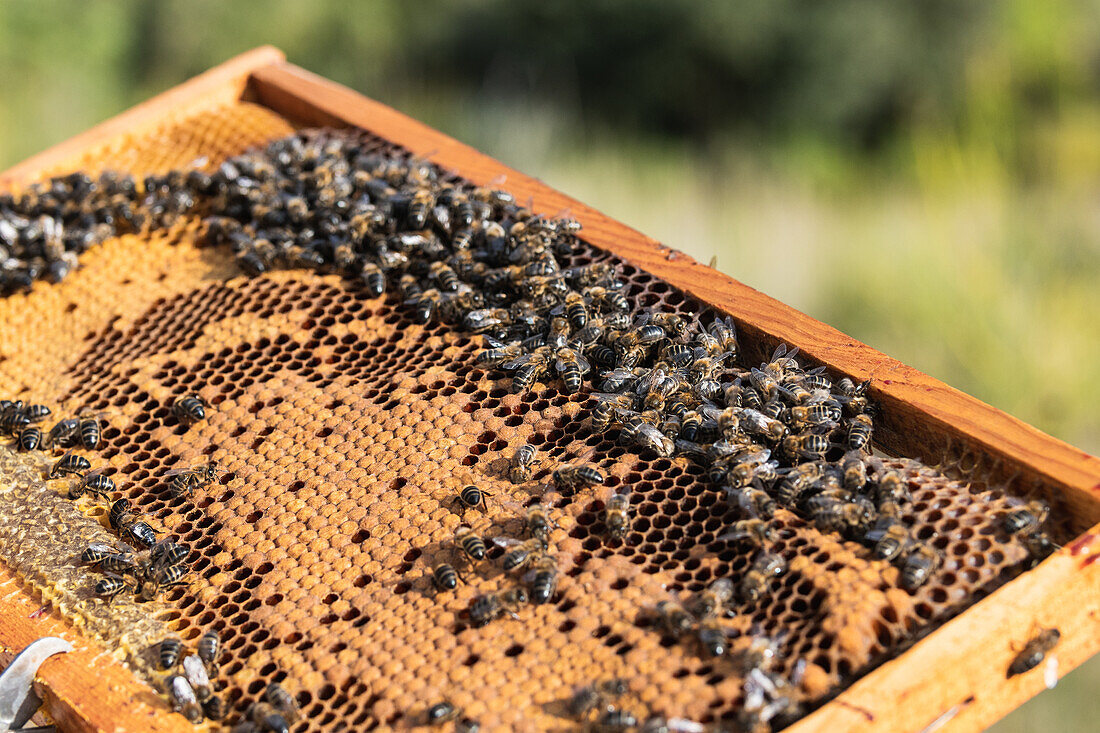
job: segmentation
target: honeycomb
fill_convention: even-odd
[[[578,684],[624,676],[631,687],[623,703],[637,714],[676,716],[705,723],[733,721],[743,698],[743,678],[733,666],[659,632],[650,612],[655,602],[746,571],[753,557],[749,548],[717,537],[742,515],[691,461],[628,449],[579,418],[597,403],[587,391],[568,395],[543,382],[522,396],[510,392],[510,380],[474,364],[479,341],[441,324],[416,326],[393,294],[375,299],[339,278],[301,271],[241,277],[229,253],[200,245],[202,224],[189,216],[166,230],[114,238],[88,253],[66,281],[0,301],[0,394],[102,413],[108,422],[97,457],[137,508],[192,550],[193,584],[166,592],[165,609],[151,613],[126,599],[105,611],[77,588],[60,611],[100,638],[118,638],[95,614],[112,613],[121,628],[141,614],[191,642],[212,627],[223,636],[220,686],[235,721],[273,679],[295,694],[304,714],[295,731],[359,730],[419,725],[429,704],[448,698],[488,730],[544,730],[570,727],[560,706]],[[929,582],[911,594],[899,589],[897,568],[781,509],[773,550],[786,556],[790,567],[756,603],[734,602],[739,634],[765,634],[780,641],[780,669],[789,675],[805,660],[804,688],[815,705],[1027,568],[1027,554],[999,525],[1011,487],[954,465],[936,469],[902,457],[885,459],[906,474],[913,497],[904,518],[947,559]],[[474,629],[466,612],[473,598],[508,584],[497,568],[467,574],[455,592],[435,592],[430,579],[432,565],[451,558],[451,537],[462,520],[484,535],[519,534],[521,519],[502,505],[538,503],[556,465],[577,459],[597,464],[608,476],[606,484],[554,502],[552,542],[560,555],[562,576],[552,602]],[[204,158],[211,164],[292,130],[291,124],[265,108],[242,102],[166,121],[158,130],[95,151],[65,168],[159,173]],[[707,320],[713,315],[691,297],[614,256],[584,245],[562,267],[605,261],[617,264],[632,306]],[[37,544],[21,543],[13,520],[0,527],[0,555],[44,594],[59,586],[58,548],[40,531]],[[164,472],[209,459],[227,469],[222,479],[189,497],[169,498]],[[610,494],[629,487],[635,522],[622,543],[606,541],[601,513]],[[544,458],[532,483],[517,487],[507,480],[508,456],[524,442],[538,446]],[[214,406],[207,420],[186,430],[170,415],[173,398],[194,391]],[[452,498],[471,479],[492,493],[486,513],[455,514]],[[20,490],[3,495],[23,528],[36,521],[30,493]],[[142,639],[156,638],[161,627],[133,632],[131,662]],[[85,507],[86,537],[94,534],[103,514]],[[747,340],[744,351],[757,361],[771,345]]]

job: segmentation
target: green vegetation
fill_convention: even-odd
[[[1100,452],[1100,91],[1100,6],[1093,2],[1008,0],[994,5],[933,0],[890,5],[870,0],[781,0],[710,4],[647,0],[626,4],[600,0],[523,4],[494,0],[463,0],[445,5],[391,0],[356,5],[335,2],[45,1],[0,4],[0,167],[10,164],[241,51],[266,42],[280,46],[291,60],[389,103],[705,261],[716,255],[720,269],[880,349],[1090,452]],[[997,726],[996,731],[1091,730],[1100,708],[1090,689],[1100,682],[1100,661],[1095,661]]]

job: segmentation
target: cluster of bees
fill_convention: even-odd
[[[750,569],[738,578],[722,578],[690,599],[669,598],[650,609],[664,632],[677,638],[693,636],[706,656],[728,656],[731,634],[723,624],[731,601],[758,602],[787,567],[786,557],[769,549],[776,536],[776,513],[788,511],[820,530],[866,545],[873,557],[898,565],[900,586],[915,593],[944,562],[931,539],[916,539],[904,518],[911,499],[907,478],[871,453],[875,411],[868,385],[799,364],[797,350],[780,345],[765,363],[746,367],[732,319],[658,312],[636,313],[617,269],[606,261],[569,267],[581,225],[573,219],[539,215],[504,191],[454,180],[423,159],[377,151],[366,137],[325,130],[299,133],[227,161],[209,174],[198,166],[136,181],[124,176],[72,174],[35,185],[19,197],[0,196],[0,244],[6,256],[0,290],[24,289],[40,276],[57,280],[72,268],[75,254],[115,233],[170,223],[183,212],[203,213],[208,242],[230,248],[243,272],[254,277],[275,269],[307,269],[346,276],[375,298],[394,291],[415,323],[441,322],[483,339],[476,366],[508,375],[516,393],[549,383],[568,394],[591,390],[598,400],[586,418],[592,429],[642,453],[695,461],[741,515],[719,538],[754,551]],[[524,538],[496,537],[506,573],[524,572],[525,583],[475,597],[467,612],[475,627],[554,597],[558,566],[548,538],[553,524],[545,501],[524,510]],[[745,676],[744,730],[758,730],[795,713],[797,679],[784,679],[770,669],[781,642],[755,634],[735,655]],[[170,548],[135,536],[126,506],[110,508],[120,534],[151,550],[141,559],[113,552],[93,562],[112,573],[96,588],[106,597],[122,591],[127,573],[140,587],[165,585]],[[1039,561],[1056,547],[1042,528],[1048,511],[1040,502],[1021,503],[1003,516],[1003,525]],[[554,490],[568,496],[607,480],[598,466],[581,462],[558,465],[551,474]],[[114,488],[79,455],[65,454],[50,474],[81,476],[80,491],[104,496]],[[630,530],[632,494],[627,486],[606,500],[604,523],[610,541],[624,541]],[[606,701],[607,691],[595,691],[600,718],[585,723],[597,730],[652,729]],[[461,525],[453,538],[454,555],[475,567],[487,558],[487,544],[470,526]],[[523,445],[513,453],[510,479],[525,484],[540,461],[535,446]],[[173,492],[186,492],[216,477],[216,465],[183,471],[173,480]],[[0,427],[22,438],[33,420],[22,406],[0,416]],[[431,578],[438,591],[454,590],[461,576],[452,563],[435,564]],[[476,730],[476,724],[443,702],[428,712],[428,722],[458,721],[464,730]],[[485,507],[486,489],[468,484],[454,498],[462,511]],[[261,730],[276,730],[260,711],[248,721]],[[692,730],[689,721],[663,722],[666,730]]]
[[[32,184],[19,194],[0,193],[0,296],[29,291],[39,279],[60,283],[78,264],[78,256],[93,246],[118,235],[141,231],[144,227],[170,225],[179,215],[194,209],[205,178],[197,168],[190,171],[147,176],[139,181],[128,175],[105,172],[94,178],[81,171]]]

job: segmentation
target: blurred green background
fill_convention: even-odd
[[[752,0],[733,3],[585,0],[522,4],[500,0],[345,2],[37,1],[0,3],[0,169],[240,52],[267,42],[281,47],[292,61],[382,100],[700,259],[862,340],[1092,453],[1100,452],[1100,26],[1100,2],[1060,0],[963,3],[944,0]],[[1100,715],[1100,660],[1095,660],[996,726],[997,732],[1094,730]]]

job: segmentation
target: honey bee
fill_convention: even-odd
[[[564,464],[553,472],[553,480],[556,487],[571,494],[578,489],[594,485],[601,485],[605,483],[606,477],[599,469],[591,465],[578,463]]]
[[[123,540],[138,547],[151,547],[157,542],[155,533],[149,525],[143,521],[124,521],[119,528],[119,533]]]
[[[34,425],[23,428],[18,434],[16,440],[16,444],[19,451],[30,451],[37,450],[42,441],[42,433],[40,428]]]
[[[114,554],[108,554],[97,561],[96,566],[102,570],[119,575],[134,574],[138,572],[138,566],[134,559],[131,555],[124,553],[118,553]]]
[[[578,392],[581,388],[583,381],[583,375],[591,369],[591,365],[585,357],[574,350],[568,347],[560,349],[556,352],[555,369],[562,378],[566,393],[571,394]]]
[[[432,577],[433,584],[437,590],[442,591],[454,590],[457,586],[459,578],[458,574],[454,567],[447,563],[440,563],[433,568]]]
[[[764,491],[755,486],[727,489],[728,496],[736,502],[739,508],[751,518],[770,519],[774,516],[777,506],[776,502]]]
[[[765,590],[769,580],[782,574],[787,568],[786,560],[780,555],[774,553],[760,552],[742,579],[739,590],[742,599],[748,601],[757,601]]]
[[[104,578],[98,581],[95,585],[93,590],[96,595],[110,603],[118,596],[125,591],[131,591],[132,587],[126,582],[125,578],[116,574],[107,574]]]
[[[679,638],[690,632],[694,628],[696,620],[681,604],[673,600],[662,600],[655,605],[655,615],[659,626],[667,633],[674,637]]]
[[[720,535],[715,539],[726,541],[745,541],[756,547],[763,547],[765,543],[773,541],[776,536],[775,531],[769,523],[759,518],[751,518],[734,522],[729,532]]]
[[[856,386],[851,379],[845,377],[838,381],[836,386],[841,395],[839,399],[843,406],[845,414],[852,417],[869,412],[872,408],[866,394],[871,382],[867,380]]]
[[[631,526],[630,509],[630,495],[626,492],[616,492],[608,499],[604,513],[604,523],[608,536],[612,539],[621,541],[629,531]]]
[[[486,553],[486,546],[482,538],[478,535],[468,526],[462,525],[457,528],[454,538],[455,543],[461,550],[471,563],[476,563],[485,559]]]
[[[108,514],[108,518],[111,528],[118,531],[124,523],[124,521],[129,515],[130,501],[125,497],[121,497],[111,504]]]
[[[1059,630],[1055,628],[1043,629],[1025,644],[1024,648],[1020,651],[1010,664],[1007,673],[1008,678],[1025,673],[1037,667],[1060,640],[1061,634]]]
[[[484,512],[486,505],[486,497],[493,495],[475,485],[471,484],[462,487],[455,497],[455,500],[464,514],[467,509],[481,508]]]
[[[30,423],[39,423],[46,419],[52,412],[47,406],[40,404],[30,404],[23,409],[23,413]]]
[[[532,564],[529,581],[531,603],[540,604],[548,603],[552,597],[557,587],[558,577],[558,561],[553,555],[546,553],[541,553]]]
[[[839,500],[826,493],[810,497],[807,503],[807,509],[810,513],[810,517],[819,531],[843,533],[859,529],[867,522],[869,518],[864,506],[854,502]]]
[[[211,674],[216,674],[218,669],[217,659],[219,655],[220,645],[220,637],[216,630],[210,629],[203,633],[198,642],[196,651],[201,660]]]
[[[879,513],[896,518],[900,515],[902,505],[909,503],[912,499],[907,482],[899,472],[893,469],[886,469],[879,472],[875,481],[873,493]]]
[[[289,733],[290,725],[284,716],[269,703],[265,702],[254,703],[249,709],[248,716],[251,721],[263,731],[274,733]]]
[[[522,356],[523,352],[523,348],[519,342],[513,342],[502,346],[481,351],[475,356],[475,363],[479,366],[494,366],[504,362],[514,360]]]
[[[847,427],[846,446],[847,450],[858,451],[864,450],[870,445],[873,426],[872,418],[864,412],[853,417],[849,422]]]
[[[576,688],[565,704],[565,709],[568,715],[577,720],[583,720],[598,708],[605,707],[611,702],[625,694],[628,689],[625,680],[616,678],[595,682]]]
[[[694,594],[685,605],[688,612],[698,619],[705,619],[719,615],[727,611],[727,605],[734,595],[734,584],[729,578],[721,578],[716,580],[705,589]]]
[[[588,323],[589,318],[587,309],[585,296],[579,292],[575,291],[570,291],[565,297],[564,304],[551,313],[565,313],[572,328],[578,331],[585,328]]]
[[[514,619],[518,619],[517,611],[529,601],[527,590],[522,585],[499,592],[484,594],[475,598],[469,609],[469,614],[471,621],[475,627],[484,626],[495,619],[506,613]]]
[[[747,675],[753,670],[759,670],[763,672],[769,671],[774,664],[779,652],[779,644],[776,640],[759,633],[752,633],[743,647],[739,648],[736,655],[738,666],[742,673]]]
[[[185,495],[191,496],[195,490],[203,488],[216,480],[220,471],[219,464],[212,462],[188,468],[174,469],[166,473],[165,477],[172,477],[169,486],[169,496],[174,499]]]
[[[74,442],[74,437],[78,434],[80,422],[77,418],[67,418],[56,423],[46,435],[43,445],[45,447],[51,448],[55,446],[64,448],[71,447]]]
[[[876,558],[883,560],[892,561],[898,557],[907,546],[909,542],[909,534],[906,526],[899,521],[889,518],[884,518],[873,528],[867,533],[866,538],[869,542],[875,543],[873,553]]]
[[[557,526],[550,518],[547,513],[546,508],[543,504],[535,504],[527,509],[525,520],[525,530],[530,537],[540,539],[544,544],[548,542],[550,531]]]
[[[102,419],[98,416],[88,416],[80,419],[78,429],[81,442],[84,448],[91,450],[97,448],[101,439],[101,433]]]
[[[675,443],[657,427],[648,421],[645,417],[634,414],[622,416],[622,440],[635,445],[643,449],[649,449],[663,457],[670,457],[675,451]]]
[[[187,547],[180,545],[169,539],[165,539],[156,543],[151,549],[149,555],[150,566],[155,569],[180,564],[185,562],[190,552]]]
[[[546,373],[550,366],[551,349],[547,347],[542,347],[530,353],[502,364],[502,368],[514,372],[512,387],[514,392],[522,392],[526,390]]]
[[[87,493],[102,499],[107,499],[116,488],[115,484],[111,477],[103,473],[103,468],[88,473],[77,483],[70,488],[68,498],[75,500]]]
[[[385,275],[381,269],[376,264],[369,262],[364,262],[361,267],[358,276],[370,298],[376,298],[380,297],[385,293],[386,283]]]
[[[735,323],[732,318],[728,317],[723,319],[717,318],[711,322],[707,329],[710,335],[716,339],[721,350],[735,359],[739,352],[737,335]]]
[[[17,401],[12,404],[9,400],[9,404],[0,411],[0,431],[10,435],[14,435],[32,423],[25,411],[22,401]]]
[[[867,475],[866,464],[861,454],[857,451],[851,451],[846,453],[841,462],[841,466],[843,474],[843,484],[848,490],[857,491],[863,488],[866,484],[868,479]]]
[[[288,722],[293,723],[297,721],[300,716],[300,712],[298,704],[294,697],[287,692],[279,683],[274,681],[269,683],[265,690],[265,701],[269,704],[286,718]]]
[[[139,594],[143,600],[153,600],[160,591],[174,586],[187,584],[184,578],[189,570],[183,565],[168,566],[151,568],[149,572],[144,574]]]
[[[720,620],[716,617],[709,617],[700,620],[696,629],[696,638],[701,648],[706,655],[712,657],[723,656],[727,650],[730,636],[735,632],[722,625]]]
[[[777,464],[769,461],[771,450],[763,449],[746,453],[733,457],[727,461],[727,480],[730,486],[737,488],[746,487],[755,480],[766,480],[769,476],[774,479],[774,471]]]
[[[210,406],[201,396],[190,394],[177,397],[172,405],[172,410],[179,422],[187,426],[189,426],[206,418],[206,411]]]
[[[942,563],[943,559],[941,554],[933,548],[924,544],[917,544],[906,556],[901,569],[901,587],[906,590],[913,591],[922,586]]]
[[[408,206],[408,211],[406,223],[409,228],[415,230],[423,230],[427,225],[429,213],[435,202],[435,197],[431,190],[423,188],[414,192]]]
[[[1008,511],[1004,516],[1003,523],[1005,530],[1011,534],[1019,534],[1025,531],[1035,530],[1043,524],[1049,513],[1049,508],[1043,501],[1033,500],[1022,506],[1018,506]]]
[[[1037,562],[1043,560],[1054,552],[1058,547],[1046,533],[1036,528],[1024,531],[1017,535],[1018,538],[1028,551],[1032,559]]]
[[[87,458],[73,453],[72,451],[68,451],[54,464],[49,473],[48,478],[53,479],[59,478],[68,475],[83,478],[84,474],[91,469],[91,465]]]
[[[800,458],[806,460],[821,460],[830,447],[829,440],[824,434],[812,433],[802,433],[788,436],[783,439],[781,445],[781,453],[793,459]]]
[[[787,433],[787,427],[780,421],[769,417],[755,409],[742,407],[738,416],[739,426],[751,434],[756,435],[765,439],[775,441],[782,440]]]
[[[193,689],[185,677],[181,675],[173,675],[167,679],[165,683],[172,703],[173,712],[178,712],[182,714],[192,723],[197,725],[203,721],[203,712]]]
[[[502,567],[506,573],[526,567],[533,560],[538,558],[546,549],[546,543],[536,537],[523,541],[509,537],[494,537],[493,542],[501,548],[512,548],[502,556]]]
[[[82,553],[80,557],[80,561],[85,564],[96,564],[109,555],[118,554],[122,551],[105,543],[90,543]]]
[[[462,710],[448,701],[442,701],[429,707],[425,715],[426,723],[433,726],[442,724],[456,719],[462,714]]]
[[[175,667],[182,651],[182,644],[179,639],[170,637],[161,641],[158,646],[158,656],[160,667],[166,670]]]
[[[225,716],[227,712],[225,702],[221,697],[211,694],[208,698],[201,703],[203,713],[207,719],[215,721],[221,721]]]

